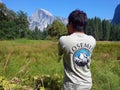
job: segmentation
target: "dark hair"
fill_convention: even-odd
[[[71,23],[72,23],[73,27],[75,31],[85,32],[85,30],[87,23],[87,17],[86,13],[77,9],[77,10],[72,11],[69,16],[68,19],[68,24]]]

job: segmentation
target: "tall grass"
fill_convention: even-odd
[[[2,69],[0,73],[1,75],[5,75],[7,78],[11,78],[17,75],[17,74],[19,75],[23,73],[25,75],[21,75],[22,77],[26,75],[32,75],[49,74],[57,73],[61,74],[62,72],[62,67],[61,63],[58,63],[57,60],[57,43],[49,41],[41,41],[23,40],[19,40],[17,41],[9,41],[1,42],[0,47],[0,59],[1,69]]]
[[[58,78],[62,81],[60,81],[62,84],[63,71],[63,67],[62,60],[59,64],[57,61],[57,53],[58,51],[57,46],[57,42],[48,41],[36,40],[31,40],[21,39],[23,40],[0,41],[0,76],[3,76],[9,80],[10,80],[16,77],[22,79],[28,79],[27,85],[32,84],[34,83],[30,83],[29,77],[40,77],[44,75],[47,75],[53,78],[53,76],[58,75],[62,78]],[[93,53],[91,67],[93,81],[93,85],[92,90],[120,90],[120,42],[97,42],[97,44]],[[50,80],[51,82],[51,78],[49,78]],[[48,84],[51,85],[53,84]]]
[[[96,48],[95,49],[93,53],[91,69],[92,69],[93,85],[93,89],[91,90],[119,90],[120,88],[120,59],[117,57],[120,57],[120,42],[97,42]]]

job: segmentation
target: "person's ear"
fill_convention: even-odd
[[[73,33],[73,24],[70,22],[68,25],[68,33],[71,34]]]

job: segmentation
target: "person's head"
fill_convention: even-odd
[[[85,30],[87,23],[87,14],[86,13],[82,11],[77,9],[77,10],[72,11],[69,16],[68,19],[68,26],[67,24],[68,30],[69,35],[70,34],[74,32],[85,32]]]

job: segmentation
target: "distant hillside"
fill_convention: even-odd
[[[115,9],[114,17],[113,18],[112,23],[119,24],[120,22],[120,4],[118,5],[117,6]]]

